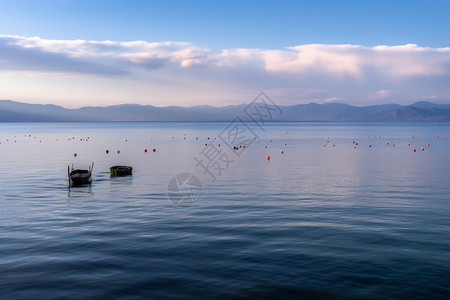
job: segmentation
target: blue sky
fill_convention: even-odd
[[[200,104],[223,105],[247,102],[261,90],[266,90],[283,104],[335,101],[361,105],[393,102],[406,103],[427,99],[443,102],[450,101],[449,78],[450,1],[167,1],[151,1],[13,0],[0,2],[0,99],[59,104],[64,106],[103,105],[122,103],[133,103],[188,106]]]
[[[3,34],[27,36],[37,36],[50,39],[76,39],[99,40],[107,39],[125,41],[143,39],[149,41],[188,41],[200,46],[214,48],[279,48],[296,45],[321,43],[332,44],[358,44],[367,46],[408,44],[409,43],[432,47],[445,47],[449,45],[450,37],[448,30],[450,26],[450,1],[421,0],[397,1],[368,0],[350,1],[270,1],[252,0],[230,1],[199,0],[183,1],[142,1],[48,0],[8,0],[0,2],[0,29]]]

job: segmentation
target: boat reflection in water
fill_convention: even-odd
[[[91,183],[87,185],[81,186],[69,186],[68,191],[68,198],[93,198],[93,195]]]
[[[88,170],[80,169],[74,169],[73,164],[72,167],[68,166],[68,181],[69,179],[68,196],[70,198],[93,198],[91,186],[92,180],[92,174],[94,163],[88,167]]]

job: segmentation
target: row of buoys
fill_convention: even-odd
[[[358,142],[354,141],[351,142],[354,144],[353,149],[356,149],[358,145]],[[325,143],[330,143],[330,137],[329,136]],[[372,148],[372,146],[373,145],[369,144],[368,148]],[[419,137],[419,135],[415,135],[417,136],[413,136],[412,138]],[[386,142],[386,145],[390,145],[390,142]],[[395,143],[391,145],[394,147],[397,145]],[[328,144],[323,144],[323,147],[326,147],[327,145]],[[398,140],[400,140],[403,138],[399,137],[398,136]],[[434,136],[434,138],[438,138],[440,136]],[[429,143],[425,144],[429,147],[430,145]],[[421,150],[424,151],[424,149],[422,146]],[[409,143],[406,145],[410,146],[411,144]],[[381,138],[381,135],[377,137]],[[333,144],[333,147],[335,147],[335,144]],[[370,136],[367,137],[370,138]],[[376,136],[373,137],[376,138]],[[385,137],[384,135],[383,138]]]
[[[424,149],[422,146],[421,150],[424,151]],[[369,145],[369,148],[373,147],[371,146],[373,145]],[[353,146],[354,150],[356,147],[357,146]],[[409,146],[410,146],[410,143],[406,144]],[[391,145],[394,147],[395,147],[395,144]],[[427,144],[427,146],[430,146],[430,144]]]
[[[423,147],[421,147],[421,150],[423,151],[426,149]],[[414,149],[413,148],[413,152],[415,152],[418,150]],[[353,149],[356,149],[356,146],[353,146]],[[373,145],[369,145],[369,148],[373,147],[371,146]],[[395,147],[395,144],[392,144],[393,147]],[[410,146],[410,143],[406,144],[409,146]],[[429,142],[427,145],[428,146],[430,146]],[[355,144],[358,145],[358,143]],[[389,143],[386,144],[389,145]],[[324,146],[326,146],[325,144]]]
[[[267,162],[268,161],[269,161],[271,157],[268,155],[266,157]],[[282,150],[279,152],[282,154],[284,154],[284,151]]]
[[[107,153],[105,154],[109,154],[110,151],[108,150],[104,151]],[[147,153],[148,151],[148,149],[144,149],[144,152]],[[117,154],[120,154],[120,150],[117,150]],[[156,152],[156,149],[155,148],[151,151]],[[73,155],[76,156],[76,153]]]
[[[89,136],[85,138],[81,138],[78,140],[83,141],[89,141],[90,137]],[[75,137],[71,137],[71,139],[69,136],[68,140],[70,140],[68,141],[75,140]],[[24,137],[29,137],[31,138],[32,137],[31,133],[30,135],[25,134]],[[33,136],[33,139],[37,139],[37,137],[35,136]],[[56,138],[56,141],[59,141],[59,138]],[[13,137],[16,138],[16,136]],[[9,141],[9,139],[6,140]],[[39,141],[42,142],[42,140]]]
[[[185,133],[183,139],[186,140],[186,135]],[[197,137],[194,139],[198,140],[200,138]],[[210,140],[210,137],[207,137],[207,140]],[[213,140],[216,140],[216,137],[214,137]],[[172,138],[173,139],[174,139],[173,135]]]
[[[144,149],[144,152],[147,153],[149,151],[146,149]],[[156,149],[153,149],[153,152],[156,152]]]
[[[111,151],[107,150],[105,152],[106,154],[110,154],[108,153]],[[117,150],[117,154],[120,154],[120,150]]]

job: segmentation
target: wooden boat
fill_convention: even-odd
[[[110,173],[111,177],[116,177],[123,176],[132,175],[132,170],[133,168],[129,166],[114,166],[110,168]]]
[[[76,186],[88,184],[91,184],[92,180],[92,172],[94,163],[93,162],[91,167],[90,165],[88,170],[82,169],[75,169],[74,170],[73,165],[71,169],[69,165],[68,167],[68,171],[69,183],[71,186]]]

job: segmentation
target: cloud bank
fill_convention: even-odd
[[[203,86],[205,94],[214,97],[214,90],[221,94],[235,95],[255,94],[261,89],[275,92],[286,104],[301,103],[306,101],[329,102],[336,100],[353,103],[368,101],[376,103],[380,101],[404,101],[418,97],[436,96],[450,101],[450,89],[443,82],[450,82],[450,47],[442,48],[421,47],[414,44],[395,46],[385,46],[367,47],[359,45],[336,45],[314,44],[289,47],[280,50],[268,49],[226,49],[215,51],[185,42],[107,41],[63,40],[50,40],[37,37],[6,36],[0,34],[0,73],[38,74],[93,77],[98,78],[122,78],[131,81],[147,80],[147,83],[158,82],[158,95],[164,96],[163,89],[175,85],[180,92],[186,86],[186,95],[190,94],[190,99],[194,99],[193,89],[197,90],[198,98],[208,98],[201,96]]]

